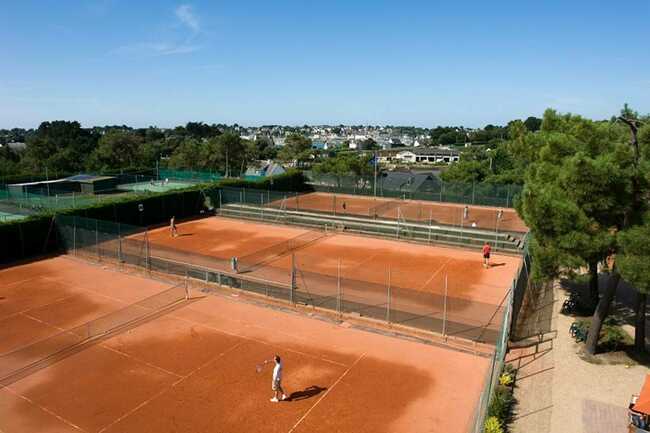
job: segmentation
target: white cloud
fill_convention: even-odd
[[[194,33],[198,33],[200,30],[200,25],[199,20],[194,11],[191,5],[183,4],[178,6],[175,10],[175,14],[180,23],[184,25],[194,32]]]

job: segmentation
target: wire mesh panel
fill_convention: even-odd
[[[376,179],[371,176],[342,176],[310,172],[306,172],[308,183],[317,191],[345,194],[362,195],[373,195],[385,197],[468,204],[508,207],[513,207],[515,198],[521,193],[522,186],[510,184],[464,183],[458,182],[446,182],[434,176],[430,176],[422,181],[423,176],[415,173],[381,173]]]
[[[57,360],[57,358],[80,344],[101,336],[108,335],[124,327],[142,320],[149,316],[188,298],[187,289],[183,283],[128,306],[68,330],[53,335],[24,347],[0,356],[0,384],[7,385],[36,369],[44,367]]]

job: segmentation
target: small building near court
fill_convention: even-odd
[[[84,194],[95,194],[112,192],[116,190],[118,183],[117,177],[111,176],[100,176],[81,174],[67,178],[68,181],[76,183],[79,185],[78,191]]]

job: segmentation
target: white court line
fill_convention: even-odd
[[[121,416],[116,419],[101,429],[96,433],[101,433],[137,411],[165,393],[169,391],[207,365],[211,363],[215,360],[223,356],[244,344],[244,341],[234,344],[234,345],[203,364],[199,366],[185,376],[182,376],[176,381],[166,388],[163,389]]]
[[[439,274],[442,270],[446,268],[449,263],[453,260],[453,258],[449,258],[428,280],[418,289],[420,291],[431,281],[433,280],[435,276]]]
[[[53,416],[61,421],[77,430],[83,432],[87,431],[69,421],[61,416],[23,395],[18,393],[9,386],[4,387],[4,389],[18,397],[39,408],[45,412]]]
[[[349,372],[361,359],[365,357],[366,353],[363,353],[353,364],[349,366],[349,367],[334,383],[330,388],[325,391],[325,392],[317,402],[299,419],[289,431],[288,433],[292,433],[298,426],[309,414],[328,394]]]

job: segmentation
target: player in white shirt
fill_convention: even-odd
[[[272,402],[280,402],[280,395],[282,400],[286,400],[287,396],[284,391],[281,385],[283,369],[283,365],[281,359],[278,355],[275,355],[274,358],[275,363],[273,371],[272,384],[272,389],[275,395],[269,400]]]

